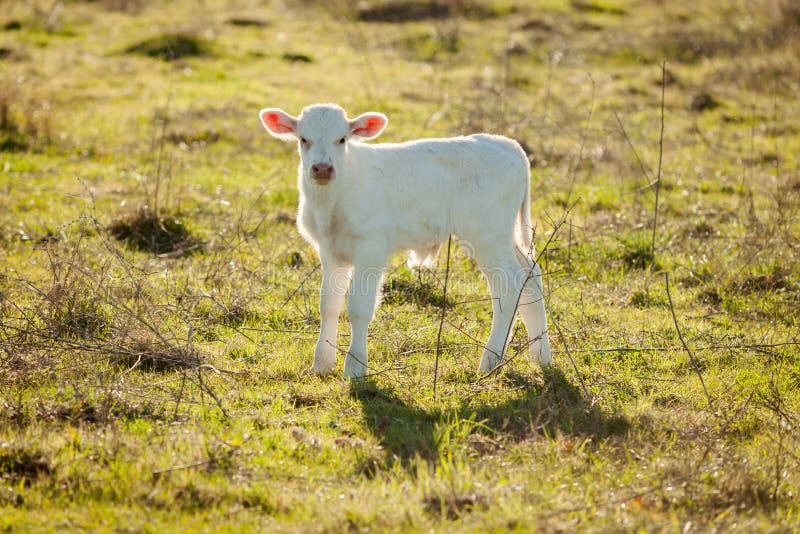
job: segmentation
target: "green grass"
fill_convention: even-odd
[[[800,384],[797,331],[800,326],[800,122],[797,11],[791,1],[767,0],[721,8],[714,2],[561,1],[369,2],[206,3],[105,0],[99,2],[13,3],[0,15],[0,364],[0,527],[7,530],[432,531],[779,531],[795,529],[798,520]],[[516,329],[503,371],[484,377],[475,372],[492,314],[484,283],[463,249],[453,248],[435,398],[432,385],[444,279],[444,251],[435,268],[412,273],[401,256],[393,257],[369,340],[373,377],[352,383],[333,376],[318,378],[309,371],[318,326],[319,259],[294,228],[296,149],[268,138],[257,120],[259,108],[278,105],[294,113],[318,101],[337,101],[353,115],[372,109],[389,115],[386,141],[490,131],[516,137],[532,155],[532,214],[546,282],[555,363],[545,372],[527,362],[524,334]],[[652,235],[661,105],[661,61],[667,59],[663,161],[655,244]],[[347,347],[350,326],[342,314],[339,347]]]

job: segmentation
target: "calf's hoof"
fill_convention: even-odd
[[[366,376],[368,369],[364,362],[364,357],[355,357],[348,353],[345,362],[343,377],[346,379],[357,379]]]
[[[324,375],[328,374],[333,371],[334,363],[320,363],[314,362],[311,367],[312,372],[318,375]]]
[[[551,362],[551,352],[548,339],[545,335],[541,340],[538,340],[531,344],[531,350],[530,354],[532,363],[538,363],[543,369],[549,366]]]
[[[494,370],[501,362],[501,353],[486,348],[483,352],[479,368],[479,372],[484,373],[488,373]]]
[[[318,345],[315,351],[313,362],[311,369],[313,372],[319,375],[324,375],[330,373],[334,368],[336,361],[336,357],[335,350],[331,347]]]

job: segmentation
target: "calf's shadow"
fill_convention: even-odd
[[[503,378],[518,394],[500,404],[483,405],[465,400],[455,407],[423,409],[404,400],[392,389],[369,379],[351,382],[350,395],[362,404],[365,423],[387,453],[386,462],[400,461],[405,466],[416,456],[436,463],[438,456],[436,444],[435,427],[454,413],[482,423],[487,427],[501,433],[504,439],[518,442],[539,435],[565,435],[591,437],[602,440],[610,436],[624,435],[631,424],[624,416],[606,413],[595,403],[585,397],[580,388],[570,382],[561,370],[550,368],[544,371],[544,379],[541,384],[513,371],[506,372]]]

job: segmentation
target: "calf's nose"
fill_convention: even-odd
[[[321,163],[316,164],[312,165],[311,170],[312,177],[319,182],[323,182],[328,181],[332,178],[334,170],[333,166],[329,164]]]

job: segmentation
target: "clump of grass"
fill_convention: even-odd
[[[88,423],[106,423],[113,419],[119,418],[129,420],[144,417],[159,419],[163,414],[160,409],[152,405],[147,401],[137,403],[129,401],[115,394],[108,394],[95,397],[82,399],[78,402],[40,402],[23,414],[18,416],[17,422],[20,426],[31,425],[44,421],[75,424]]]
[[[719,235],[719,231],[710,223],[707,221],[701,221],[684,229],[682,233],[688,237],[702,240],[706,240]]]
[[[664,306],[668,303],[662,295],[654,293],[648,290],[637,290],[631,295],[630,302],[632,306],[642,309],[647,308]]]
[[[718,108],[721,104],[717,98],[707,92],[701,92],[694,95],[688,100],[688,106],[692,111],[699,112],[710,111]]]
[[[191,147],[205,147],[207,144],[216,142],[220,140],[221,136],[218,131],[209,129],[210,130],[198,130],[194,131],[186,130],[176,130],[171,132],[166,135],[166,139],[175,144],[179,145],[182,143]]]
[[[184,346],[178,345],[151,331],[142,331],[128,333],[120,341],[121,345],[118,351],[112,355],[112,361],[123,367],[130,368],[137,368],[148,371],[163,372],[196,366],[201,360],[200,355],[190,346]]]
[[[202,242],[192,235],[181,219],[173,215],[159,215],[145,207],[134,213],[124,215],[116,219],[109,227],[110,233],[117,239],[126,243],[134,249],[161,255],[171,255],[180,256],[197,250],[202,246]]]
[[[43,245],[44,250],[47,254],[52,281],[51,285],[38,291],[42,299],[36,309],[38,317],[46,331],[45,337],[52,340],[75,340],[96,339],[104,336],[109,330],[111,323],[110,310],[106,307],[101,294],[97,289],[97,280],[93,279],[94,267],[89,265],[78,244],[70,244],[63,246],[55,239]]]
[[[573,8],[580,12],[584,12],[619,16],[627,14],[626,13],[625,9],[619,6],[603,2],[582,0],[572,0],[571,4]]]
[[[54,469],[49,459],[40,451],[26,447],[17,445],[9,446],[6,444],[0,448],[0,479],[23,480],[26,485],[30,485],[31,481],[43,475],[49,475],[53,473]]]
[[[623,236],[618,238],[622,246],[621,254],[621,258],[626,267],[630,269],[646,269],[651,267],[657,269],[662,268],[656,260],[649,233],[644,231],[640,231],[633,234]]]
[[[228,302],[214,298],[205,299],[199,303],[193,311],[200,318],[204,325],[219,325],[236,328],[250,322],[256,323],[261,321],[262,319],[258,312],[250,308],[239,297],[235,297]]]
[[[285,61],[293,63],[311,63],[314,61],[312,57],[306,54],[298,53],[284,53],[281,58]]]
[[[488,506],[487,500],[484,496],[474,493],[470,493],[462,495],[457,495],[450,492],[444,492],[440,494],[434,494],[426,496],[423,502],[425,511],[433,515],[442,515],[451,520],[454,520],[466,514]]]
[[[790,270],[782,267],[775,267],[765,272],[749,274],[737,282],[733,284],[732,289],[748,294],[768,292],[779,292],[794,289],[794,285],[791,278],[791,274]]]
[[[450,7],[447,3],[415,0],[401,1],[387,2],[372,6],[367,6],[360,9],[357,14],[358,20],[366,22],[384,22],[397,23],[446,18],[452,13]]]
[[[453,21],[448,21],[436,27],[435,31],[421,34],[401,40],[398,44],[410,52],[415,59],[422,61],[434,61],[441,53],[452,54],[456,53],[462,48],[459,27],[457,23]]]
[[[212,48],[210,43],[205,39],[186,33],[175,33],[171,34],[165,34],[150,38],[125,48],[125,53],[142,55],[167,61],[172,61],[188,57],[199,57],[212,55]]]
[[[52,335],[59,338],[73,338],[80,339],[103,335],[108,330],[110,323],[109,317],[100,303],[90,298],[82,298],[76,294],[61,296],[51,296],[53,303],[49,314],[48,321]],[[58,292],[58,287],[53,293]]]
[[[128,12],[129,13],[136,12],[142,9],[147,0],[100,0],[98,3],[105,9],[112,11]]]
[[[701,303],[706,304],[712,306],[719,306],[723,301],[722,297],[716,288],[706,288],[697,295],[697,300]]]
[[[368,22],[404,23],[425,20],[441,20],[460,15],[479,20],[488,18],[497,17],[507,13],[511,9],[503,6],[487,6],[481,3],[470,1],[412,0],[396,0],[382,2],[375,5],[367,5],[357,10],[356,16],[359,21]]]
[[[0,89],[0,152],[20,152],[39,147],[49,142],[51,130],[49,108],[49,103],[43,100],[39,100],[29,97],[22,100],[14,88],[5,87]]]
[[[266,20],[258,18],[246,17],[231,17],[226,22],[234,26],[243,27],[255,27],[260,28],[265,27],[269,24]]]
[[[443,299],[442,291],[435,288],[430,284],[415,282],[400,278],[393,278],[385,283],[383,289],[383,301],[391,305],[411,303],[421,306],[431,306],[439,308],[444,304],[452,307],[453,303],[449,298],[446,302]]]

